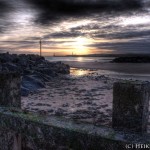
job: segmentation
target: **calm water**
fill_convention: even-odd
[[[150,75],[148,74],[134,74],[122,73],[106,70],[97,70],[83,69],[71,68],[71,72],[69,73],[73,76],[77,76],[78,77],[88,75],[92,73],[93,76],[97,76],[104,75],[108,77],[115,78],[130,80],[132,79],[133,80],[149,81],[150,81]]]
[[[130,80],[130,79],[146,81],[150,81],[150,74],[136,74],[122,73],[113,71],[105,70],[97,70],[83,69],[71,68],[71,75],[74,76],[81,76],[88,75],[90,73],[95,73],[97,75],[103,75],[114,78],[117,78]],[[58,61],[70,61],[87,62],[100,62],[104,63],[105,62],[109,62],[113,60],[115,58],[113,57],[46,57],[46,59],[53,62]]]
[[[115,58],[113,57],[46,57],[47,60],[55,62],[56,61],[71,61],[86,62],[109,62],[113,60]]]

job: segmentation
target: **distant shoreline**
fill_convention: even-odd
[[[118,57],[112,60],[114,61],[111,62],[118,63],[150,63],[150,56],[130,56],[126,57]]]
[[[89,54],[87,55],[62,55],[48,56],[43,56],[46,57],[139,57],[140,56],[144,57],[147,56],[145,57],[149,56],[150,58],[150,54]]]

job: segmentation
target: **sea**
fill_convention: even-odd
[[[115,57],[45,57],[47,60],[55,62],[58,61],[71,61],[86,62],[108,62],[112,61]]]
[[[94,73],[100,75],[104,75],[108,77],[115,78],[131,80],[132,80],[149,81],[150,83],[150,74],[135,74],[118,72],[107,70],[100,70],[102,69],[95,70],[81,69],[75,68],[71,68],[71,75],[74,76],[82,76],[87,75],[91,73]],[[65,61],[65,62],[69,61],[82,62],[96,62],[107,63],[112,61],[115,57],[46,57],[45,56],[46,60],[53,62],[56,62],[61,61],[61,62]]]

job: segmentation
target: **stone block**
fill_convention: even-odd
[[[21,79],[19,73],[0,73],[0,106],[9,107],[15,107],[20,108],[21,106]]]
[[[130,131],[143,133],[146,132],[147,128],[148,119],[149,115],[148,111],[149,107],[149,98],[150,94],[149,90],[150,84],[149,82],[142,82],[136,81],[138,82],[131,81],[133,82],[125,81],[121,81],[123,82],[118,82],[114,83],[113,94],[113,111],[112,124],[113,128],[124,130],[128,130]]]

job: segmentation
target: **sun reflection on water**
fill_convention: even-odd
[[[82,76],[90,74],[91,72],[95,72],[88,69],[85,70],[83,69],[71,68],[70,73],[70,75],[77,76]]]
[[[79,57],[78,56],[77,61],[82,62],[83,61],[83,57]]]

